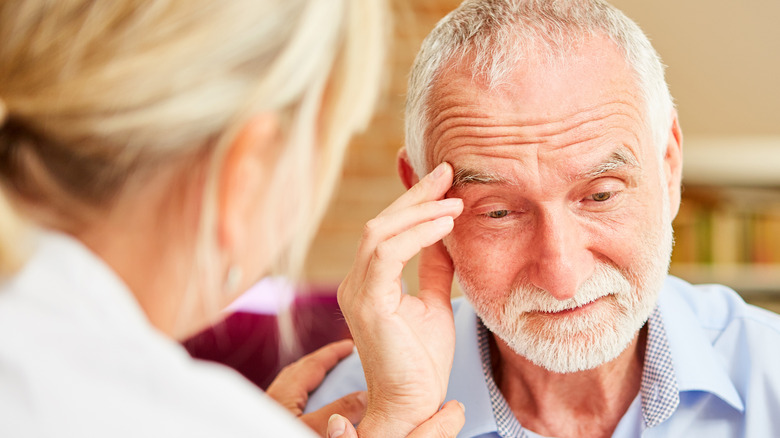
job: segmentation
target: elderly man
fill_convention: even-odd
[[[407,108],[407,147],[399,152],[399,174],[408,188],[437,164],[449,162],[455,173],[446,198],[462,198],[463,210],[443,242],[467,299],[453,302],[457,340],[447,396],[465,403],[467,420],[460,436],[651,437],[780,437],[780,317],[745,304],[734,291],[718,286],[694,286],[666,274],[673,242],[671,224],[680,204],[682,134],[659,58],[640,28],[620,12],[600,0],[469,0],[442,21],[424,43],[412,71]],[[310,410],[364,386],[357,356],[340,365],[312,397]]]

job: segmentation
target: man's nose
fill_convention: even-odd
[[[588,244],[587,232],[577,224],[577,218],[569,211],[546,211],[539,214],[537,220],[535,234],[531,244],[530,253],[531,261],[529,279],[535,286],[546,291],[559,300],[565,300],[573,297],[583,282],[594,272],[594,259]]]

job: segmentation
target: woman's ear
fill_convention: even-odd
[[[279,121],[274,113],[263,113],[252,118],[244,125],[226,151],[218,180],[218,230],[219,244],[234,253],[242,253],[245,249],[247,228],[252,222],[253,214],[267,195],[264,191],[269,187],[268,181],[271,177],[270,173],[277,155],[279,142]]]
[[[400,178],[405,187],[409,189],[417,183],[419,179],[412,167],[410,163],[407,151],[405,147],[403,147],[398,151],[397,158],[397,170]]]

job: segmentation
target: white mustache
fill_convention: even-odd
[[[572,298],[565,300],[558,300],[546,291],[540,288],[526,284],[517,285],[513,290],[513,302],[517,305],[516,310],[525,313],[535,312],[552,313],[575,309],[591,303],[606,296],[628,294],[631,290],[631,284],[619,270],[607,264],[598,264],[595,273],[583,283]]]

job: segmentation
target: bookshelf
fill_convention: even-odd
[[[687,142],[684,152],[684,177],[681,209],[674,222],[675,242],[670,272],[693,283],[718,283],[730,286],[747,298],[763,299],[767,297],[780,300],[780,141],[769,138],[753,139],[697,139]]]

